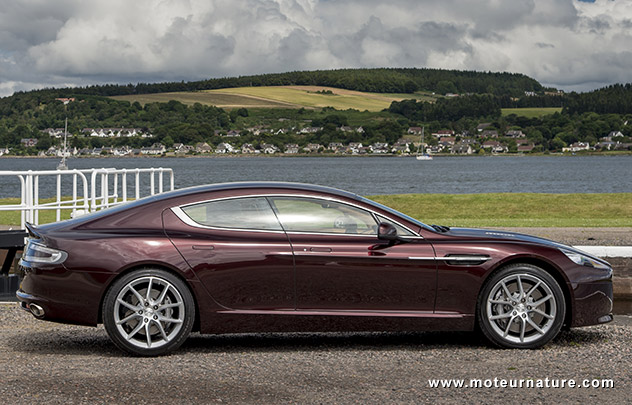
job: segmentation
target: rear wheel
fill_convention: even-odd
[[[102,317],[105,328],[112,341],[120,348],[134,355],[153,356],[165,354],[178,348],[189,337],[195,318],[195,306],[190,290],[183,281],[169,272],[159,269],[143,269],[125,275],[114,283],[107,292],[104,300]]]
[[[509,348],[525,348],[530,349],[539,347],[547,343],[558,334],[564,321],[566,308],[563,293],[557,281],[548,273],[539,267],[528,264],[516,264],[505,267],[492,276],[481,291],[477,307],[477,319],[481,330],[488,340],[499,346]]]

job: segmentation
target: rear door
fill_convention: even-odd
[[[167,211],[163,215],[172,217],[165,220],[167,234],[214,299],[221,305],[227,308],[245,310],[295,310],[294,297],[294,269],[292,251],[289,241],[265,197],[240,197],[208,201],[175,208]]]

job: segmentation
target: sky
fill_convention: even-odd
[[[545,85],[569,91],[587,91],[611,84],[632,82],[632,0],[388,0],[53,0],[10,0],[0,4],[0,97],[11,95],[15,91],[51,87],[82,86],[95,84],[179,81],[303,70],[370,67],[418,67],[486,71],[506,71],[526,74]]]

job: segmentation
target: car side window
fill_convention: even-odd
[[[410,231],[396,223],[387,218],[380,215],[378,215],[378,220],[381,222],[385,222],[393,225],[396,229],[399,236],[417,236],[412,232]]]
[[[181,208],[184,213],[195,222],[202,225],[221,228],[268,230],[282,230],[282,229],[270,205],[265,197],[249,197],[247,198],[235,198],[215,201],[211,201],[187,206]]]
[[[315,198],[293,197],[270,197],[270,201],[278,217],[286,231],[349,234],[358,234],[377,235],[377,224],[373,216],[370,212],[345,204]]]

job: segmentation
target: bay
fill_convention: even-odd
[[[496,193],[519,192],[544,193],[609,193],[632,192],[632,155],[620,156],[499,156],[477,157],[436,157],[431,161],[418,161],[413,157],[220,157],[190,158],[88,158],[69,159],[68,164],[70,169],[101,168],[127,168],[168,167],[174,170],[176,188],[205,184],[238,181],[285,181],[318,184],[343,189],[363,195],[419,193]],[[59,159],[1,157],[0,170],[55,170]],[[20,196],[20,184],[16,177],[0,176],[0,198]],[[42,181],[40,195],[45,197],[54,195],[54,185]]]

